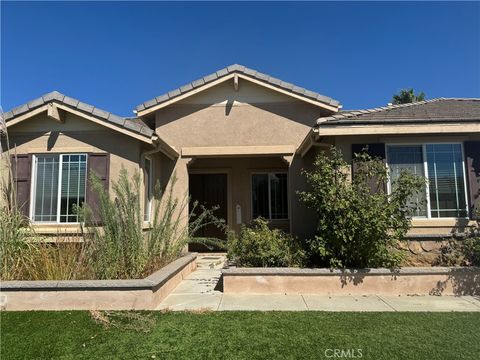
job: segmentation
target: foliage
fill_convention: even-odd
[[[302,201],[316,212],[318,222],[315,237],[306,241],[310,265],[346,268],[383,267],[397,267],[402,260],[402,253],[395,250],[396,244],[406,233],[411,225],[411,215],[416,206],[409,201],[413,195],[423,190],[425,180],[405,171],[395,180],[390,196],[384,190],[384,185],[388,178],[388,173],[382,161],[372,157],[365,153],[357,154],[354,160],[356,167],[355,175],[351,182],[346,171],[348,167],[340,151],[333,149],[329,152],[323,152],[315,159],[313,171],[304,173],[311,190],[298,193]]]
[[[426,100],[425,99],[425,94],[423,91],[419,93],[415,94],[413,88],[408,88],[410,89],[403,89],[397,94],[393,95],[392,102],[394,105],[412,103],[422,101]]]
[[[471,228],[464,240],[451,240],[444,245],[441,249],[441,252],[435,264],[435,265],[446,266],[480,266],[480,217],[477,211],[477,224]]]
[[[238,236],[234,232],[230,232],[228,238],[228,258],[236,263],[237,266],[255,267],[277,267],[299,266],[303,264],[304,254],[298,241],[290,235],[278,229],[270,229],[267,221],[262,218],[258,218],[253,221],[251,228],[243,225]]]
[[[138,172],[130,176],[126,169],[122,168],[117,182],[112,185],[113,197],[106,191],[98,178],[93,177],[94,190],[99,194],[99,215],[95,217],[92,210],[87,206],[83,209],[82,215],[86,221],[83,233],[84,241],[89,244],[89,265],[98,279],[108,279],[137,278],[145,275],[169,262],[179,256],[189,242],[215,243],[215,239],[201,239],[190,237],[202,227],[212,223],[218,226],[223,226],[223,220],[216,219],[213,214],[214,209],[207,209],[194,204],[193,209],[189,216],[184,214],[188,204],[188,198],[181,201],[174,196],[173,189],[175,182],[169,187],[169,191],[163,194],[158,183],[155,187],[155,194],[152,208],[153,220],[149,223],[145,224],[142,209],[140,191],[141,178]],[[186,219],[189,225],[183,225]]]

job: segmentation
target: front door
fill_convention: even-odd
[[[227,220],[228,213],[227,204],[227,174],[190,174],[189,177],[190,203],[190,212],[194,201],[198,201],[198,205],[203,205],[208,209],[215,207],[219,208],[213,213],[217,218]],[[199,237],[212,237],[220,239],[225,239],[226,237],[225,233],[215,225],[211,224],[199,230],[195,235]]]

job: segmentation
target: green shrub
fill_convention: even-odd
[[[315,211],[318,219],[315,237],[306,241],[306,250],[310,266],[325,266],[345,268],[386,267],[398,267],[402,260],[402,253],[395,250],[397,242],[405,235],[411,225],[411,215],[416,206],[410,200],[412,196],[421,191],[425,185],[425,180],[404,171],[392,186],[393,190],[390,195],[383,191],[384,184],[387,180],[388,174],[383,162],[364,153],[360,154],[355,158],[356,170],[354,178],[350,182],[346,170],[348,166],[339,150],[333,149],[329,152],[323,152],[315,159],[313,172],[303,172],[310,187],[309,191],[298,193],[307,206]],[[372,188],[380,190],[372,192]]]
[[[230,233],[228,239],[228,258],[233,261],[237,266],[254,267],[278,267],[301,266],[304,258],[304,254],[298,241],[290,235],[278,229],[270,229],[267,220],[260,218],[254,220],[251,227],[243,225],[238,236],[233,232]]]

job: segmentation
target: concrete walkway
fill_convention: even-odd
[[[459,311],[480,312],[480,297],[464,296],[397,296],[393,297],[383,296],[327,296],[306,294],[292,295],[254,295],[222,294],[220,284],[221,269],[225,261],[225,254],[202,254],[197,259],[198,269],[181,282],[177,288],[159,305],[158,310],[186,311],[202,311],[206,310],[217,311],[239,310],[278,311],[305,311],[309,310],[326,311],[414,311],[444,312]]]

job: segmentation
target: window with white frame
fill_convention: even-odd
[[[144,192],[145,196],[144,209],[144,221],[148,222],[151,218],[151,211],[153,196],[153,169],[152,162],[150,158],[145,158],[144,175],[144,180],[145,188]]]
[[[409,170],[415,174],[427,178],[427,185],[425,191],[410,201],[417,204],[415,216],[419,217],[432,218],[456,218],[467,217],[467,198],[462,143],[441,143],[437,144],[387,145],[387,161],[390,173],[390,188],[395,185],[395,180],[403,169]]]
[[[252,175],[252,202],[253,218],[261,217],[272,220],[275,219],[288,219],[288,201],[287,178],[287,173],[259,173]]]
[[[34,155],[33,172],[32,221],[37,222],[76,223],[78,220],[77,208],[85,201],[86,185],[87,159],[87,154],[50,154],[46,155]]]

